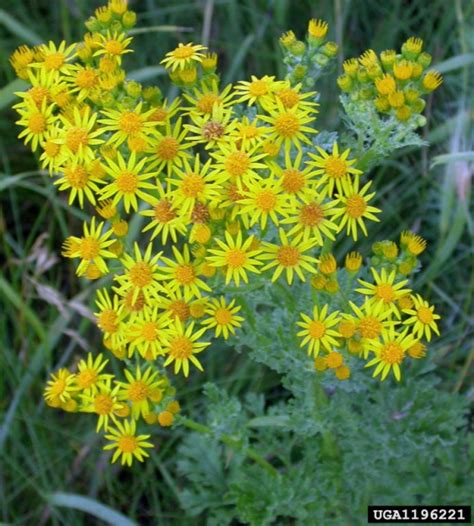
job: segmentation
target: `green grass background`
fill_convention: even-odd
[[[158,431],[155,439],[160,445],[150,461],[129,471],[110,466],[94,430],[94,419],[86,415],[70,415],[46,408],[40,396],[49,371],[78,360],[86,351],[95,352],[100,348],[100,335],[87,315],[93,290],[75,277],[72,265],[60,259],[60,244],[68,234],[77,231],[84,212],[67,206],[64,196],[59,196],[47,175],[38,171],[35,158],[16,138],[18,131],[11,105],[16,81],[7,59],[19,44],[65,39],[72,42],[82,35],[84,21],[101,2],[90,0],[0,0],[0,270],[0,522],[18,525],[65,525],[104,524],[99,520],[69,507],[73,502],[57,493],[78,494],[93,500],[93,512],[99,517],[103,512],[113,522],[113,509],[142,524],[196,524],[180,512],[178,493],[184,482],[176,476],[176,448],[185,430]],[[129,3],[139,14],[133,54],[124,61],[132,77],[145,83],[158,83],[166,93],[169,85],[158,64],[164,54],[180,41],[203,42],[219,53],[222,78],[230,82],[256,75],[283,73],[278,42],[279,34],[290,28],[303,37],[309,17],[324,17],[330,24],[330,35],[341,47],[340,62],[371,47],[377,51],[398,46],[411,34],[423,38],[446,82],[428,101],[426,112],[429,124],[421,132],[430,145],[420,150],[402,151],[371,173],[378,191],[376,205],[383,209],[382,222],[370,225],[370,240],[360,242],[358,248],[368,250],[372,241],[395,237],[405,228],[415,229],[429,241],[429,248],[421,257],[425,269],[415,283],[442,313],[442,337],[431,346],[430,358],[442,379],[440,388],[474,399],[472,364],[474,355],[472,302],[474,293],[472,192],[473,152],[473,121],[474,5],[473,1],[319,0],[219,0],[183,1],[142,0]],[[237,395],[253,390],[279,395],[278,378],[271,372],[258,368],[243,356],[211,356],[203,376],[196,375],[179,390],[183,409],[198,418],[201,400],[199,393],[203,380],[212,380]],[[318,118],[318,129],[336,130],[341,125],[334,74],[321,81],[321,112]],[[146,510],[153,510],[160,522],[147,522]],[[224,361],[227,365],[225,375],[219,372]]]

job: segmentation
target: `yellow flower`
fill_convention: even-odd
[[[315,101],[317,94],[316,92],[305,92],[301,93],[302,85],[301,83],[291,86],[289,82],[286,86],[280,88],[275,91],[275,97],[282,102],[284,107],[290,109],[294,107],[297,107],[302,110],[307,111],[311,111],[316,107],[320,105]],[[314,99],[312,100],[306,100],[308,99]]]
[[[154,445],[146,441],[151,435],[136,435],[136,422],[133,420],[126,420],[122,423],[119,421],[115,422],[116,428],[107,428],[109,434],[104,437],[113,443],[105,445],[103,450],[111,450],[116,448],[112,458],[113,463],[120,458],[121,464],[131,466],[134,458],[141,462],[150,455],[143,448],[152,448]]]
[[[230,84],[225,87],[222,91],[219,91],[219,87],[217,81],[213,80],[210,84],[202,82],[200,86],[193,88],[191,92],[184,94],[185,99],[193,105],[188,108],[182,108],[188,110],[189,114],[212,115],[215,106],[219,106],[223,108],[227,108],[233,104],[232,100],[235,95]]]
[[[269,218],[275,225],[279,225],[279,216],[286,216],[286,209],[287,195],[283,192],[281,180],[276,180],[273,173],[268,178],[255,181],[248,181],[248,190],[242,190],[243,198],[237,201],[240,206],[239,215],[243,217],[244,223],[252,225],[259,223],[263,230],[266,226]]]
[[[164,59],[160,63],[165,65],[166,68],[172,71],[179,70],[183,70],[194,62],[201,63],[205,55],[200,51],[207,51],[206,47],[198,44],[194,46],[192,42],[187,44],[179,43],[177,48],[167,53]]]
[[[99,384],[105,382],[114,377],[110,374],[102,373],[102,371],[108,363],[108,360],[104,360],[104,356],[100,352],[94,360],[92,353],[88,353],[87,360],[80,360],[78,364],[78,370],[76,374],[76,384],[79,390],[84,392],[85,394],[97,392]]]
[[[252,74],[250,81],[239,81],[238,85],[234,88],[235,95],[240,98],[234,101],[235,104],[246,101],[249,106],[258,103],[260,104],[272,99],[274,92],[285,85],[285,81],[275,81],[275,76],[263,76],[262,78],[258,78]]]
[[[360,253],[356,252],[351,252],[346,255],[345,260],[345,268],[350,272],[357,272],[360,268],[362,264],[362,256]]]
[[[368,204],[375,194],[375,192],[366,194],[371,185],[371,181],[367,182],[363,188],[359,190],[359,180],[357,176],[353,182],[342,182],[342,193],[337,196],[341,206],[335,209],[334,218],[342,217],[339,226],[341,230],[346,226],[347,235],[352,235],[353,239],[357,241],[358,235],[358,227],[367,237],[368,233],[363,219],[368,219],[377,222],[381,221],[373,213],[381,213],[381,210]]]
[[[234,142],[233,143],[221,144],[219,151],[210,154],[214,159],[213,167],[216,171],[230,179],[234,182],[239,182],[246,185],[259,178],[258,171],[266,168],[266,164],[260,162],[266,157],[266,153],[261,153],[258,144],[246,151]]]
[[[215,336],[218,337],[222,334],[224,339],[228,340],[230,334],[235,335],[235,328],[241,327],[244,318],[236,314],[241,310],[241,306],[235,305],[235,299],[227,304],[224,297],[221,296],[220,299],[212,298],[208,304],[205,312],[212,317],[205,319],[201,324],[208,329],[215,328]]]
[[[148,159],[145,157],[138,162],[135,152],[131,153],[127,162],[119,151],[115,162],[107,158],[106,172],[113,178],[113,181],[101,189],[101,201],[112,197],[112,204],[115,206],[123,201],[126,213],[131,210],[138,211],[138,197],[149,204],[152,200],[150,193],[144,190],[154,190],[157,186],[146,181],[156,176],[154,172],[143,173]]]
[[[395,92],[396,88],[396,83],[393,77],[389,74],[385,74],[384,76],[375,80],[376,90],[382,95],[389,95],[394,92]]]
[[[98,184],[103,183],[100,179],[90,172],[90,166],[75,160],[61,166],[62,176],[53,183],[58,186],[60,191],[70,190],[68,203],[72,204],[77,196],[81,209],[84,205],[84,195],[90,203],[96,204],[96,197],[100,192]]]
[[[29,68],[27,67],[35,60],[35,53],[33,49],[26,45],[22,45],[15,50],[12,54],[10,58],[10,62],[15,71],[16,75],[20,78],[24,80],[28,79]]]
[[[55,78],[58,78],[59,74],[66,74],[70,72],[71,68],[70,60],[71,62],[77,54],[75,53],[76,45],[74,44],[67,46],[66,42],[62,40],[58,47],[54,42],[50,41],[49,43],[40,45],[38,49],[41,61],[31,63],[31,67],[36,68],[43,68],[48,72],[54,73]]]
[[[185,301],[195,297],[200,298],[202,295],[201,290],[211,292],[210,287],[202,280],[198,277],[198,273],[195,262],[191,262],[191,257],[188,245],[184,244],[182,254],[175,245],[171,247],[175,258],[175,260],[165,257],[162,258],[163,262],[168,266],[159,268],[163,273],[161,279],[169,281],[168,288],[172,290],[180,289],[183,293]]]
[[[312,355],[316,358],[322,346],[326,351],[331,352],[333,346],[337,347],[341,344],[336,338],[340,337],[339,332],[331,328],[339,324],[340,320],[339,311],[335,311],[328,315],[329,306],[326,304],[320,309],[315,305],[312,312],[313,318],[301,312],[301,318],[304,319],[296,324],[304,329],[296,334],[302,339],[300,347],[308,346],[308,355]]]
[[[293,282],[295,272],[304,283],[305,279],[303,271],[313,274],[316,273],[316,267],[317,259],[304,253],[314,247],[314,241],[308,240],[304,240],[301,234],[290,240],[288,238],[284,230],[280,227],[279,232],[280,244],[276,245],[271,243],[265,242],[262,243],[262,252],[258,259],[270,261],[260,270],[264,271],[276,267],[272,277],[272,282],[276,281],[284,271],[289,285]]]
[[[188,150],[190,146],[186,141],[187,130],[182,128],[182,121],[180,117],[176,122],[173,127],[170,121],[166,122],[164,133],[155,139],[151,148],[151,158],[150,167],[160,173],[165,166],[169,175],[175,167],[181,167],[184,159],[189,157]]]
[[[205,144],[205,149],[214,149],[221,144],[229,141],[229,132],[236,126],[236,122],[233,118],[233,113],[231,109],[225,109],[221,104],[214,104],[211,114],[197,114],[190,111],[190,117],[193,124],[186,124],[185,127],[189,132],[195,134],[188,137],[189,146],[201,143]]]
[[[366,364],[365,367],[371,367],[376,366],[372,376],[375,377],[381,374],[381,381],[385,380],[391,370],[398,382],[401,378],[400,365],[403,361],[406,352],[415,342],[413,335],[408,333],[408,329],[401,333],[397,333],[392,325],[390,328],[382,332],[381,339],[371,341],[371,349],[376,356]]]
[[[304,240],[313,240],[321,247],[324,243],[325,239],[336,240],[334,235],[339,229],[339,227],[333,218],[336,213],[335,207],[339,204],[337,200],[327,200],[324,195],[317,192],[309,190],[304,193],[300,196],[301,200],[294,203],[289,203],[286,212],[289,216],[281,221],[282,224],[294,224],[287,235],[293,236],[302,233]]]
[[[421,254],[426,248],[427,243],[422,237],[413,233],[409,231],[403,231],[400,236],[400,242],[401,246],[407,250],[411,255],[417,256]]]
[[[427,342],[431,341],[431,330],[437,335],[440,335],[436,320],[440,319],[439,315],[435,314],[434,310],[434,306],[430,306],[428,302],[422,298],[419,294],[412,297],[414,303],[413,308],[405,309],[402,311],[410,317],[403,322],[406,325],[413,325],[413,333],[418,338],[426,337]]]
[[[140,416],[145,416],[150,412],[152,407],[150,404],[158,392],[161,392],[164,382],[152,368],[149,366],[143,374],[141,370],[137,364],[134,375],[128,369],[124,369],[124,374],[126,378],[127,382],[116,382],[120,387],[119,398],[131,404],[131,414],[134,420],[138,420]]]
[[[189,361],[199,370],[203,371],[202,366],[198,359],[195,355],[203,351],[211,343],[205,342],[196,342],[205,333],[206,327],[194,332],[194,322],[191,322],[187,327],[177,318],[174,323],[173,332],[170,337],[169,341],[165,348],[167,356],[164,367],[174,363],[174,373],[178,374],[182,368],[185,377],[189,377]]]
[[[141,254],[139,246],[136,242],[134,245],[134,257],[126,253],[121,261],[125,270],[124,274],[115,275],[114,279],[119,283],[119,292],[123,295],[133,290],[132,302],[136,301],[140,293],[143,293],[145,299],[147,300],[151,297],[155,296],[162,288],[158,281],[163,277],[158,272],[158,263],[162,253],[160,252],[152,256],[152,252],[153,248],[152,244],[148,244],[144,255]]]
[[[241,230],[239,231],[235,239],[227,232],[225,232],[225,242],[219,239],[215,240],[220,249],[209,249],[208,251],[211,256],[207,256],[206,259],[212,267],[224,267],[226,274],[226,285],[232,280],[239,287],[241,278],[247,284],[248,280],[247,272],[261,273],[257,267],[263,264],[256,258],[262,250],[255,250],[251,247],[254,240],[253,236],[249,236],[243,243]]]
[[[90,96],[97,87],[99,80],[99,71],[92,67],[88,66],[84,66],[77,64],[71,65],[70,75],[64,79],[71,85],[70,94],[77,97],[78,103]]]
[[[110,385],[110,381],[107,381],[98,385],[95,391],[80,395],[82,400],[82,406],[81,411],[91,412],[97,414],[98,418],[96,430],[98,433],[102,428],[107,431],[109,427],[109,418],[116,424],[118,415],[123,406],[123,405],[118,399],[119,385],[117,385],[112,389]]]
[[[245,152],[251,150],[256,146],[260,146],[261,142],[265,139],[268,134],[268,127],[264,126],[259,126],[259,121],[256,116],[251,122],[247,116],[243,116],[241,120],[234,120],[234,126],[228,132],[229,136],[227,140],[231,145],[235,141],[237,148]]]
[[[311,144],[311,140],[306,134],[317,133],[317,130],[309,126],[316,118],[311,115],[317,112],[313,109],[302,110],[297,106],[290,108],[286,108],[278,98],[275,105],[267,109],[268,115],[258,115],[261,120],[270,124],[269,139],[274,141],[278,145],[284,145],[285,151],[290,150],[293,144],[299,150],[301,150],[302,143]]]
[[[113,231],[109,230],[103,234],[104,222],[99,222],[96,227],[95,217],[93,217],[89,226],[85,221],[83,225],[83,236],[79,238],[72,236],[69,238],[73,244],[69,252],[67,257],[74,258],[80,258],[81,261],[76,271],[79,276],[84,275],[90,263],[94,263],[103,274],[108,273],[108,267],[105,260],[108,258],[115,258],[116,256],[108,249],[114,240],[109,239]]]
[[[410,289],[402,288],[408,284],[408,280],[403,280],[395,284],[396,275],[396,271],[392,270],[389,275],[386,269],[382,267],[380,275],[376,269],[371,267],[371,271],[375,282],[375,284],[359,279],[358,281],[364,288],[356,289],[356,292],[373,297],[376,302],[380,302],[388,309],[398,316],[399,312],[395,302],[404,295],[410,292]]]
[[[184,158],[183,169],[174,168],[175,178],[171,177],[167,180],[170,186],[175,186],[176,188],[173,194],[173,199],[181,214],[185,215],[191,213],[197,203],[202,203],[206,204],[212,202],[217,201],[219,197],[220,184],[225,176],[215,171],[208,173],[211,166],[211,160],[209,160],[201,166],[200,158],[199,154],[196,154],[193,166]]]
[[[54,123],[56,118],[53,114],[54,104],[48,104],[46,97],[39,108],[32,102],[25,101],[14,106],[21,118],[15,123],[24,128],[17,137],[23,140],[25,144],[31,143],[31,147],[32,151],[36,151],[38,145],[42,143],[46,138],[50,128]]]
[[[51,378],[47,383],[44,393],[44,397],[47,404],[53,407],[59,407],[63,403],[68,402],[77,390],[77,386],[75,384],[75,375],[71,373],[68,369],[63,368],[54,373],[51,374]]]
[[[430,71],[423,77],[422,84],[425,89],[430,92],[435,90],[441,85],[443,81],[443,77],[439,72],[435,71]]]
[[[94,315],[97,321],[97,325],[112,345],[117,347],[121,345],[123,341],[122,322],[124,318],[124,306],[119,304],[119,297],[115,294],[111,300],[109,293],[106,289],[97,291],[96,302],[95,302],[99,310]]]
[[[328,195],[333,196],[335,186],[340,194],[343,190],[342,183],[348,183],[351,179],[351,175],[361,174],[361,171],[352,166],[356,163],[356,159],[348,159],[351,149],[347,149],[340,155],[338,145],[335,141],[331,155],[318,146],[316,147],[320,155],[309,153],[309,157],[314,160],[307,163],[311,166],[317,168],[314,174],[322,174],[321,183],[326,184],[328,191]]]
[[[142,232],[146,232],[153,229],[151,240],[155,239],[160,234],[163,245],[167,244],[168,236],[175,244],[177,241],[177,234],[184,235],[186,232],[187,219],[182,212],[178,213],[178,207],[175,198],[175,194],[169,191],[165,191],[159,182],[155,190],[158,190],[159,198],[150,195],[149,203],[154,207],[150,210],[140,211],[140,215],[151,218],[151,221],[143,228]]]
[[[96,154],[94,147],[104,142],[104,141],[98,138],[103,133],[103,129],[95,129],[97,113],[91,114],[91,108],[87,105],[82,112],[74,105],[72,116],[69,118],[63,115],[59,116],[63,125],[61,129],[61,134],[58,143],[64,145],[64,150],[71,159],[82,161],[88,161],[93,160]]]
[[[131,53],[134,51],[128,48],[128,46],[132,41],[132,37],[126,37],[126,34],[122,33],[112,33],[107,30],[107,35],[99,34],[99,49],[94,53],[94,57],[104,55],[112,57],[120,57],[124,54]]]
[[[303,155],[301,151],[296,154],[296,156],[291,156],[289,151],[285,151],[285,163],[284,167],[276,163],[271,163],[271,169],[282,181],[282,187],[284,191],[291,195],[303,198],[303,196],[309,187],[313,186],[314,182],[313,180],[316,175],[315,170],[308,166],[304,168],[301,166]]]
[[[308,32],[310,36],[317,39],[321,39],[325,37],[327,33],[328,29],[328,24],[326,21],[319,19],[310,19],[308,26]]]
[[[158,305],[153,307],[146,307],[139,312],[136,316],[133,323],[128,332],[128,338],[130,342],[128,352],[130,358],[136,349],[145,360],[153,360],[159,355],[164,354],[163,348],[168,339],[168,328],[172,321],[168,312],[162,313],[158,313]]]
[[[102,113],[106,118],[100,120],[101,128],[103,132],[113,132],[107,142],[117,147],[130,138],[141,138],[149,142],[148,136],[153,133],[156,126],[155,122],[149,120],[155,111],[153,108],[144,112],[142,111],[143,103],[141,102],[133,109],[114,109],[102,110]]]

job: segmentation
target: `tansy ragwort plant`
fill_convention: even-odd
[[[419,269],[418,256],[425,248],[425,240],[410,232],[403,232],[398,245],[391,241],[376,242],[367,267],[360,253],[348,252],[340,269],[331,249],[338,236],[367,236],[367,222],[378,221],[371,184],[362,171],[394,149],[419,139],[414,130],[423,123],[424,96],[442,83],[438,73],[424,71],[431,60],[419,39],[410,38],[399,53],[385,50],[379,57],[373,50],[344,63],[344,75],[338,78],[350,133],[338,142],[336,134],[320,133],[315,128],[318,100],[312,84],[332,64],[338,46],[326,40],[328,26],[324,21],[310,20],[306,44],[298,40],[291,31],[280,37],[289,74],[283,81],[267,75],[221,87],[216,55],[197,43],[181,44],[162,59],[172,82],[181,89],[182,96],[166,101],[157,87],[145,87],[126,78],[121,58],[131,52],[132,38],[126,35],[137,19],[124,0],[112,0],[86,23],[88,31],[80,44],[48,43],[32,49],[22,45],[10,59],[18,76],[32,84],[15,106],[22,130],[19,136],[38,153],[41,166],[49,171],[58,190],[68,192],[70,205],[77,204],[92,214],[79,235],[66,238],[62,255],[77,261],[77,275],[93,281],[110,273],[113,284],[97,291],[95,315],[109,359],[101,353],[81,360],[74,372],[64,367],[52,374],[44,393],[47,404],[69,411],[95,413],[98,432],[104,433],[114,457],[129,465],[148,456],[150,434],[141,434],[145,425],[171,426],[180,409],[169,373],[189,375],[193,368],[203,372],[200,354],[212,351],[212,339],[232,337],[242,325],[243,335],[253,331],[257,314],[251,304],[261,291],[282,291],[302,313],[285,329],[286,337],[300,341],[283,351],[319,371],[330,370],[339,381],[350,378],[350,362],[359,359],[383,381],[391,374],[400,381],[402,363],[425,356],[426,344],[438,330],[434,308],[410,288],[410,276]],[[129,220],[138,214],[145,223],[139,242],[128,238]],[[108,359],[120,360],[122,373],[119,378],[107,370]],[[264,466],[272,467],[250,449],[246,453]],[[181,422],[200,432],[200,425],[180,416]],[[260,357],[272,367],[279,359]],[[266,312],[279,307],[267,304]]]

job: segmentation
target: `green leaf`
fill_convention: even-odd
[[[435,65],[435,69],[441,73],[445,73],[457,69],[462,68],[474,63],[474,53],[469,53],[467,54],[459,55],[448,59]]]
[[[3,9],[0,9],[0,24],[4,25],[7,29],[13,33],[21,40],[33,45],[37,45],[43,42],[43,39],[30,29],[23,24],[19,22]]]
[[[166,69],[161,66],[151,66],[131,71],[127,77],[131,79],[140,82],[153,78],[157,76],[161,76],[166,74]]]
[[[81,495],[56,492],[47,496],[48,503],[53,506],[64,507],[79,510],[89,514],[114,526],[137,526],[137,524],[126,517],[122,514],[99,502],[91,498],[82,496]]]
[[[0,90],[0,110],[8,106],[17,98],[14,92],[22,91],[28,87],[28,83],[21,79],[15,79]]]
[[[448,154],[444,154],[440,155],[434,157],[431,167],[441,164],[447,164],[458,161],[474,161],[474,151],[468,151],[466,152],[460,152]]]

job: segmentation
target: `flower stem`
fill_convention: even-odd
[[[243,450],[248,457],[258,464],[274,477],[278,477],[279,475],[278,471],[267,461],[262,457],[253,449],[249,447],[244,447],[244,446],[241,440],[234,438],[226,434],[221,434],[220,436],[216,437],[231,448],[238,451]],[[179,422],[188,428],[200,433],[214,435],[213,429],[186,417],[180,417]]]

